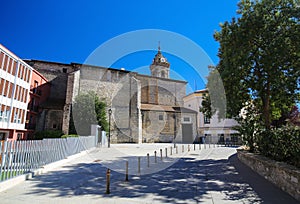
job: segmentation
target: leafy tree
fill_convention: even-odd
[[[226,22],[221,25],[221,31],[215,33],[214,37],[220,44],[218,55],[220,59],[219,63],[214,70],[220,74],[226,91],[227,111],[227,116],[234,117],[239,117],[240,111],[248,103],[252,103],[255,107],[259,115],[259,119],[263,124],[266,129],[270,129],[272,120],[278,119],[292,107],[299,98],[300,70],[300,29],[299,25],[300,9],[298,0],[241,0],[239,4],[238,19],[234,18],[230,22]],[[214,103],[219,108],[220,104]]]
[[[72,120],[70,129],[73,130],[73,135],[74,133],[74,127],[75,127],[76,131],[79,135],[90,135],[90,129],[92,124],[97,124],[101,126],[103,130],[107,131],[108,127],[108,124],[106,118],[106,103],[100,100],[97,95],[93,92],[89,92],[87,93],[82,93],[78,95],[75,99],[75,101],[72,107]],[[73,128],[72,122],[74,126]]]
[[[205,94],[202,101],[201,107],[199,111],[203,113],[206,117],[211,118],[214,114],[218,113],[219,119],[223,119],[226,118],[226,96],[223,83],[220,75],[217,69],[213,66],[209,66],[210,72],[209,76],[207,77],[208,81],[206,87],[207,85],[208,94]]]

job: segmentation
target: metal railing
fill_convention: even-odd
[[[13,177],[27,173],[35,170],[47,164],[61,160],[85,150],[89,149],[96,146],[95,136],[87,136],[85,137],[73,137],[67,138],[35,140],[13,141],[2,141],[0,144],[0,162],[1,166],[0,171],[0,181],[4,181]]]

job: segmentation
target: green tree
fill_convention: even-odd
[[[106,117],[106,103],[100,100],[98,96],[93,92],[90,92],[86,93],[82,93],[78,95],[75,99],[75,101],[72,107],[72,120],[70,130],[73,130],[72,134],[73,133],[75,128],[77,134],[82,135],[90,135],[90,129],[92,124],[97,124],[101,126],[103,130],[107,131],[108,127],[108,125]]]
[[[240,111],[248,103],[253,104],[257,110],[259,118],[265,128],[270,129],[272,120],[278,119],[292,107],[299,98],[300,70],[300,30],[299,25],[300,9],[298,0],[241,0],[239,4],[238,19],[234,18],[232,20],[221,25],[221,30],[215,33],[214,37],[220,44],[218,56],[221,59],[215,69],[220,75],[226,91],[227,111],[227,116],[234,117],[239,117]]]

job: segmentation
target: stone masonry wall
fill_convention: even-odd
[[[161,105],[178,106],[183,106],[183,97],[185,96],[186,92],[186,82],[182,81],[167,79],[161,78],[151,77],[144,75],[136,75],[137,79],[141,81],[141,87],[142,91],[141,96],[141,103],[157,104]]]
[[[80,71],[80,82],[79,91],[82,92],[94,91],[97,95],[107,103],[108,108],[112,108],[111,125],[111,143],[130,142],[138,142],[140,134],[140,124],[139,120],[140,114],[139,108],[140,93],[138,93],[140,90],[138,81],[133,78],[135,74],[125,71],[108,69],[95,67],[83,66]],[[110,116],[107,114],[108,118]]]
[[[238,158],[244,163],[259,174],[279,187],[284,191],[285,191],[295,198],[300,201],[300,170],[295,167],[286,164],[281,162],[274,161],[262,156],[253,154],[245,151],[240,150],[238,153]]]

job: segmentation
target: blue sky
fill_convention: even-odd
[[[11,0],[1,2],[0,11],[0,43],[23,59],[35,59],[66,63],[74,62],[83,63],[93,51],[106,42],[115,37],[125,33],[143,29],[153,29],[169,31],[181,35],[194,42],[206,53],[212,62],[208,64],[205,59],[196,69],[206,69],[209,64],[218,62],[217,54],[219,44],[213,38],[213,33],[220,29],[219,23],[231,20],[236,14],[238,0],[213,0],[209,1],[197,0],[163,0],[143,1],[103,0],[85,1],[74,0],[56,1],[58,0],[46,1],[32,0],[22,1]],[[143,51],[132,53],[112,63],[111,67],[118,68],[123,67],[129,70],[139,71],[147,74],[147,67],[151,62],[156,52],[158,42],[160,40],[162,51],[170,49],[170,42],[164,44],[164,40],[158,36],[152,43],[151,51],[148,47]],[[184,80],[189,82],[188,92],[198,89],[204,88],[203,76],[199,75],[193,66],[183,59],[171,53],[163,53],[168,59],[174,72],[171,77]],[[98,65],[102,66],[101,61],[104,56],[99,56]],[[188,54],[198,56],[192,50]],[[134,42],[130,41],[128,46]]]

